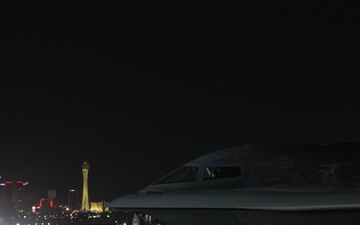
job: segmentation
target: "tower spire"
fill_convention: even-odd
[[[90,163],[89,165],[88,161],[84,161],[81,165],[82,169],[83,179],[83,190],[82,201],[81,210],[85,211],[89,211],[89,205],[88,188],[88,172],[90,167]]]

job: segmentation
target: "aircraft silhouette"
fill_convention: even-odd
[[[192,224],[223,225],[234,225],[244,224],[248,225],[283,224],[289,225],[320,224],[360,224],[360,146],[355,143],[325,145],[277,144],[266,144],[244,145],[209,153],[185,164],[179,168],[134,194],[120,197],[109,203],[109,207],[116,209],[125,209],[137,212],[138,216],[146,216],[148,225],[154,217],[163,224],[168,225]]]

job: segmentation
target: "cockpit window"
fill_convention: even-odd
[[[241,176],[241,172],[239,167],[206,167],[204,171],[203,181],[204,180],[208,180],[225,178],[232,177]]]
[[[163,184],[170,183],[189,182],[195,182],[196,180],[197,175],[198,171],[198,167],[184,166],[173,172],[167,176],[161,179],[155,183],[153,184]]]

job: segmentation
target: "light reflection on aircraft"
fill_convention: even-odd
[[[284,145],[246,145],[217,151],[200,157],[186,164],[134,194],[123,196],[112,201],[108,207],[132,210],[153,216],[166,225],[195,224],[221,224],[225,225],[246,224],[338,224],[360,224],[360,150],[360,146],[353,144],[314,145]]]

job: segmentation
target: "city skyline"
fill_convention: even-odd
[[[99,201],[90,201],[88,195],[89,195],[86,181],[87,179],[86,172],[85,173],[83,183],[83,189],[79,190],[71,189],[67,190],[66,196],[57,196],[57,190],[51,189],[46,190],[46,193],[42,193],[42,195],[37,195],[27,188],[30,182],[25,180],[18,180],[14,179],[10,180],[3,180],[0,176],[0,204],[12,204],[16,205],[20,203],[20,209],[24,208],[21,205],[25,205],[24,210],[30,211],[32,206],[36,206],[42,208],[47,208],[60,207],[69,207],[70,211],[76,210],[81,212],[82,211],[104,211],[106,201],[103,200]],[[82,168],[82,172],[84,173],[84,167],[87,171],[88,169],[86,160],[81,164]],[[103,204],[100,208],[99,203]]]
[[[32,195],[37,198],[35,201],[36,202],[40,200],[38,199],[49,198],[49,191],[53,190],[55,192],[54,198],[62,204],[67,204],[68,198],[69,193],[74,192],[80,192],[82,196],[81,201],[81,208],[79,205],[79,209],[88,210],[90,206],[88,186],[88,181],[89,177],[88,172],[90,165],[85,159],[81,164],[82,181],[81,179],[82,188],[78,189],[70,188],[66,190],[60,190],[49,188],[42,188],[41,191],[31,188],[31,182],[25,179],[21,179],[6,177],[0,176],[0,187],[16,185],[27,186],[29,185],[30,189],[29,190],[33,191]],[[110,201],[103,199],[98,199],[94,202],[101,201]],[[45,184],[49,187],[51,187],[54,185],[49,184]],[[89,207],[84,208],[83,205],[87,205]],[[60,196],[55,193],[62,193]],[[35,188],[39,186],[35,184]]]

